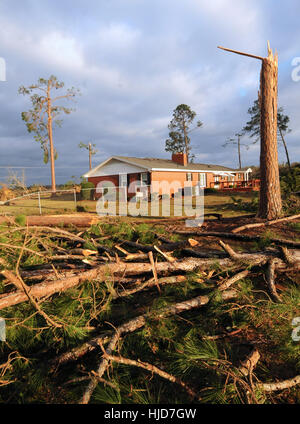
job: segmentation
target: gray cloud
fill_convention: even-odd
[[[49,181],[49,166],[43,165],[41,150],[21,120],[20,113],[30,107],[28,99],[17,94],[19,86],[34,83],[40,77],[55,75],[69,87],[80,87],[82,94],[75,105],[76,111],[65,118],[62,128],[55,129],[54,138],[59,157],[56,163],[58,182],[64,182],[74,175],[78,177],[86,171],[88,163],[86,153],[78,148],[78,142],[92,140],[100,150],[94,158],[94,164],[114,154],[125,155],[169,157],[163,147],[168,134],[167,126],[174,108],[181,103],[188,103],[204,123],[204,127],[193,133],[192,142],[199,161],[237,166],[235,148],[222,148],[225,139],[240,130],[248,118],[247,111],[257,96],[260,66],[259,62],[217,50],[218,44],[262,55],[266,54],[267,39],[279,53],[279,103],[291,117],[292,132],[287,138],[292,161],[300,160],[298,137],[300,132],[299,105],[300,84],[291,80],[291,58],[300,55],[298,44],[300,30],[297,21],[299,6],[296,0],[288,0],[284,3],[271,1],[219,0],[208,2],[195,0],[175,1],[107,0],[73,1],[44,0],[40,2],[27,0],[18,3],[18,7],[8,0],[3,0],[0,5],[0,57],[5,58],[7,66],[7,82],[0,82],[0,182],[5,176],[5,166],[21,166],[34,168],[26,168],[28,183]],[[259,160],[259,146],[254,146],[242,156],[245,165],[257,164]],[[280,162],[285,160],[284,151],[279,147]]]

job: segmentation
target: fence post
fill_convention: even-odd
[[[77,211],[77,204],[76,193],[76,189],[74,189],[74,197],[75,211]]]
[[[40,215],[42,215],[42,210],[41,203],[40,192],[38,192],[38,199],[39,207]]]

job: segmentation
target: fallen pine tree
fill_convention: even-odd
[[[3,401],[17,400],[21,391],[25,402],[30,401],[73,403],[110,403],[143,402],[162,403],[175,402],[174,383],[183,390],[176,391],[176,400],[182,403],[264,403],[273,402],[273,396],[297,396],[295,387],[299,384],[296,347],[290,341],[292,331],[289,327],[299,307],[296,277],[299,270],[299,250],[289,250],[284,246],[260,252],[239,253],[218,238],[222,251],[201,245],[195,240],[174,240],[169,230],[161,235],[150,227],[130,225],[116,229],[108,226],[95,227],[82,231],[40,227],[11,228],[10,232],[4,228],[3,244],[17,246],[15,250],[0,246],[1,285],[0,308],[7,325],[7,342],[0,346],[0,383]],[[289,358],[289,373],[285,373],[284,363]],[[131,256],[143,262],[127,262]],[[192,254],[207,256],[193,259]],[[155,397],[158,391],[163,398]]]
[[[149,263],[126,263],[120,262],[118,263],[109,263],[81,273],[82,274],[59,280],[43,282],[30,287],[31,294],[37,299],[70,289],[87,281],[96,280],[100,282],[104,281],[108,275],[112,276],[117,275],[130,276],[143,274],[152,272],[152,265]],[[264,252],[262,253],[253,253],[237,254],[234,260],[230,258],[220,259],[219,260],[206,258],[201,259],[195,258],[191,258],[174,262],[156,262],[155,267],[157,273],[191,272],[197,270],[206,270],[217,265],[221,268],[232,268],[237,266],[246,268],[265,264],[271,258],[275,256],[274,252]],[[0,310],[10,306],[18,304],[28,300],[26,294],[21,291],[18,291],[0,296]],[[295,251],[291,256],[294,261],[293,266],[294,270],[300,270],[300,251]],[[281,259],[276,257],[276,269],[284,271],[291,267]],[[5,269],[1,274],[6,276]]]

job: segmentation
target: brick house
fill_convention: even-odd
[[[172,154],[172,159],[140,158],[133,157],[113,156],[87,172],[84,176],[97,187],[100,182],[102,187],[111,183],[119,188],[127,187],[129,197],[135,194],[136,187],[147,187],[151,186],[153,191],[158,193],[159,195],[168,194],[165,190],[164,186],[170,186],[172,196],[179,188],[188,187],[227,189],[237,187],[245,188],[251,185],[250,180],[251,168],[240,169],[238,170],[218,165],[214,165],[194,163],[187,163],[187,156],[182,153]]]

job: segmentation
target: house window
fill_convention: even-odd
[[[186,176],[186,180],[188,181],[192,181],[192,173],[187,173]]]
[[[146,171],[145,173],[141,173],[141,185],[144,186],[148,185],[148,174]]]
[[[127,174],[120,174],[119,177],[119,185],[120,187],[124,187],[127,186]]]
[[[219,175],[215,175],[214,178],[214,182],[217,183],[220,181],[220,176]]]
[[[206,185],[206,174],[204,173],[199,173],[198,176],[199,185],[202,187],[205,187]]]

